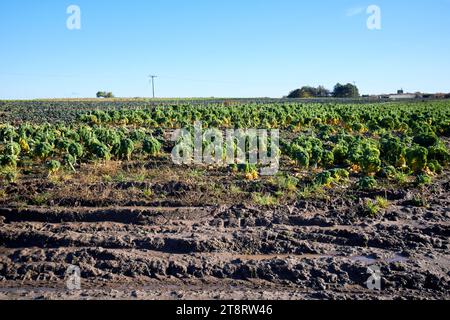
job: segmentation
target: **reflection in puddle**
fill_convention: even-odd
[[[371,265],[376,263],[379,262],[377,259],[370,256],[353,256],[355,257],[350,257],[350,260],[355,262],[359,262],[363,263],[367,265]]]
[[[264,255],[258,254],[260,255],[233,255],[233,259],[238,259],[247,261],[248,260],[263,261],[267,260],[282,259],[294,258],[299,259],[319,259],[332,258],[336,256],[331,255],[309,254],[298,255],[294,254],[270,254]]]
[[[349,259],[355,262],[360,262],[367,265],[372,265],[378,263],[389,263],[389,264],[393,263],[406,262],[409,260],[407,257],[403,256],[400,254],[395,254],[393,258],[387,259],[378,259],[374,256],[368,255],[370,256],[354,256]]]

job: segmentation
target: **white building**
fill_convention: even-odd
[[[402,93],[404,94],[395,94],[389,95],[389,99],[393,100],[410,99],[414,99],[416,98],[416,94]]]

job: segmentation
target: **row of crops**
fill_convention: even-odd
[[[78,116],[79,121],[92,125],[128,125],[167,128],[189,127],[196,121],[202,121],[204,126],[222,128],[274,128],[294,130],[298,131],[308,126],[328,125],[329,127],[338,125],[345,126],[350,130],[360,132],[390,130],[412,134],[423,129],[442,135],[450,135],[448,124],[450,113],[449,102],[437,102],[428,104],[417,103],[413,104],[377,104],[355,105],[329,104],[269,104],[265,105],[251,104],[223,107],[212,105],[205,106],[185,105],[167,107],[163,106],[157,106],[140,110],[115,110],[111,111],[97,110]]]
[[[56,173],[63,166],[76,172],[76,165],[87,162],[118,160],[131,161],[133,153],[155,157],[159,155],[161,150],[161,144],[151,133],[144,129],[129,130],[121,128],[92,127],[84,125],[77,126],[51,125],[37,125],[23,124],[16,128],[10,125],[4,125],[0,127],[0,139],[2,143],[0,161],[0,166],[8,172],[7,176],[10,181],[14,180],[15,174],[19,168],[27,166],[33,161],[46,167],[49,174]]]
[[[0,101],[0,118],[2,122],[7,122],[17,124],[24,122],[37,123],[71,123],[81,114],[94,110],[112,111],[129,110],[140,110],[159,107],[174,106],[181,106],[190,107],[194,106],[220,108],[231,106],[256,105],[269,105],[292,104],[299,105],[299,100],[303,104],[327,104],[332,103],[341,105],[346,104],[365,104],[369,100],[361,99],[313,99],[309,100],[283,99],[271,99],[267,98],[255,99],[145,99],[139,99],[74,99],[56,100]]]
[[[415,175],[419,181],[427,181],[434,175],[440,174],[450,162],[450,153],[446,142],[450,136],[450,103],[446,101],[425,103],[355,104],[315,104],[281,103],[232,105],[228,106],[202,105],[148,106],[144,108],[131,108],[125,105],[122,110],[114,106],[110,109],[84,110],[82,104],[76,114],[76,120],[71,123],[32,123],[24,122],[17,124],[4,121],[0,124],[0,172],[3,180],[14,182],[20,173],[25,173],[33,166],[45,169],[51,175],[61,170],[76,170],[81,164],[102,161],[120,160],[124,161],[145,160],[152,157],[166,156],[163,151],[168,142],[163,139],[163,130],[178,128],[192,128],[194,121],[202,121],[204,128],[273,128],[282,129],[281,152],[283,157],[298,170],[314,173],[314,183],[328,186],[348,178],[350,174],[359,175],[362,188],[374,187],[377,177],[392,179],[399,174]],[[257,179],[256,168],[243,164],[235,164],[231,170],[242,170],[249,179]]]

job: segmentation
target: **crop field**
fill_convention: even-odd
[[[0,298],[43,298],[234,299],[329,299],[450,298],[450,100],[406,102],[263,100],[143,100],[71,100],[0,101]],[[247,161],[196,163],[174,163],[173,152],[180,143],[172,135],[182,129],[192,134],[196,122],[220,135],[233,130],[262,129],[279,132],[279,144],[269,148],[270,154],[278,157],[276,173],[269,175],[261,174],[264,164]],[[64,279],[69,266],[78,266],[81,272],[82,291],[66,291]],[[224,160],[230,147],[205,138],[199,144],[220,160]],[[242,147],[232,141],[232,153],[250,154],[252,144],[260,148],[264,141],[250,134]],[[375,269],[381,282],[379,288],[372,289]]]

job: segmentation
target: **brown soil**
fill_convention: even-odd
[[[95,200],[91,205],[75,205],[85,197],[70,196],[77,201],[36,206],[4,205],[0,212],[0,299],[311,299],[450,299],[450,181],[447,175],[431,187],[420,189],[386,190],[382,192],[390,201],[390,207],[377,217],[371,218],[360,214],[363,199],[376,197],[378,193],[362,193],[354,190],[328,191],[328,196],[319,200],[299,200],[271,207],[262,207],[246,202],[234,206],[225,201],[220,205],[194,206],[202,192],[194,181],[182,183],[170,182],[153,183],[152,188],[166,193],[166,202],[135,204],[96,206]],[[82,279],[82,290],[70,291],[65,288],[65,274],[69,265],[80,266]],[[371,275],[368,269],[372,264],[381,268],[381,292],[368,289],[365,283]],[[31,188],[53,190],[56,186],[30,183],[10,187],[27,193]],[[426,204],[418,208],[416,199],[420,196]],[[138,187],[124,184],[117,191]],[[231,197],[224,191],[220,197]]]

